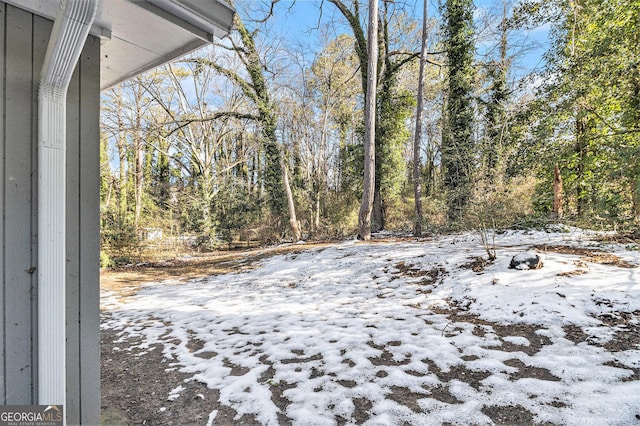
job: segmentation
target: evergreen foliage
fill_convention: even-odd
[[[638,126],[640,115],[640,75],[638,71],[640,53],[638,30],[640,19],[640,4],[636,1],[608,2],[589,0],[576,2],[559,2],[554,5],[563,13],[554,24],[554,41],[548,55],[549,67],[539,94],[539,101],[532,104],[530,111],[535,119],[533,142],[542,155],[532,160],[540,169],[543,183],[539,191],[539,208],[547,210],[550,204],[547,187],[550,183],[554,161],[559,163],[566,195],[567,210],[585,220],[596,217],[616,221],[634,218],[638,220],[638,184],[640,177],[637,158],[640,141]]]

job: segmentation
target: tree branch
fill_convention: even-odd
[[[206,117],[199,118],[179,119],[158,123],[159,127],[171,124],[179,124],[177,128],[172,129],[165,137],[167,138],[172,135],[172,134],[193,123],[211,122],[223,118],[232,118],[250,120],[258,121],[259,117],[253,114],[231,111],[220,111]]]
[[[202,58],[195,59],[186,59],[181,62],[192,63],[207,65],[212,68],[217,72],[222,75],[237,83],[245,95],[251,99],[258,105],[259,100],[252,85],[242,78],[239,74],[235,72],[222,67],[213,61]]]

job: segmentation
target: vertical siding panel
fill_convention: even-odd
[[[80,111],[82,107],[80,103],[80,73],[77,65],[72,77],[67,94],[66,119],[66,239],[66,364],[67,391],[65,410],[68,424],[79,424],[80,398],[79,378],[81,373],[80,364],[80,319],[79,315],[80,297],[79,265],[80,249],[80,183],[79,179],[80,159]]]
[[[31,225],[32,251],[32,264],[37,266],[38,258],[38,243],[37,239],[38,231],[38,123],[38,92],[40,76],[53,23],[50,21],[34,15],[33,20],[33,95],[32,103],[33,105],[32,134],[32,211]],[[33,332],[32,336],[33,342],[32,361],[33,369],[33,378],[38,378],[38,274],[36,270],[31,276],[32,282],[32,288]],[[38,394],[38,380],[34,379],[34,399]]]
[[[80,91],[81,95],[80,164],[80,236],[80,362],[82,367],[80,378],[81,412],[80,424],[98,424],[100,420],[100,317],[99,300],[100,294],[99,271],[99,250],[100,156],[100,137],[99,124],[100,90],[99,84],[100,68],[100,39],[90,36],[87,40],[80,62],[81,76]]]
[[[4,119],[5,97],[4,89],[5,73],[5,40],[6,4],[0,2],[0,211],[4,212],[5,205],[4,190],[5,183],[4,176],[5,142],[5,123]],[[2,287],[0,289],[0,405],[6,405],[6,374],[5,353],[6,349],[5,342],[5,306],[6,302],[5,298],[4,249],[5,251],[4,229],[5,225],[4,220],[4,213],[0,218],[0,278]]]
[[[5,250],[4,254],[5,294],[6,299],[12,302],[5,304],[6,368],[6,404],[25,404],[34,402],[32,379],[32,336],[31,275],[32,271],[31,256],[31,169],[32,65],[32,14],[8,5],[6,11],[6,86],[5,99],[6,103],[5,156],[8,160],[5,165],[4,175],[5,183],[5,199],[12,201],[5,204]]]
[[[41,68],[53,22],[0,2],[0,127],[0,209],[3,213],[0,223],[0,320],[0,405],[37,403],[37,274],[30,273],[37,260],[37,91]],[[89,37],[69,89],[67,108],[67,280],[66,284],[67,356],[67,399],[65,408],[68,424],[98,424],[100,420],[99,278],[99,38]]]

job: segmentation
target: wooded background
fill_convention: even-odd
[[[515,3],[497,0],[477,8],[471,0],[447,0],[429,7],[432,19],[415,2],[383,1],[375,4],[354,0],[329,0],[305,6],[318,14],[307,42],[280,34],[273,22],[297,18],[291,13],[293,2],[239,2],[232,36],[185,58],[110,89],[102,99],[101,206],[103,265],[131,261],[147,246],[163,240],[209,250],[232,243],[270,243],[286,240],[340,238],[356,234],[369,238],[358,226],[358,214],[367,203],[362,179],[368,167],[374,172],[369,231],[404,230],[418,235],[433,230],[498,228],[540,220],[570,220],[587,227],[602,226],[634,229],[640,216],[640,0],[525,0]],[[546,54],[539,67],[529,63],[532,52],[541,47],[526,34],[549,32]],[[376,90],[367,94],[368,66],[375,76]],[[374,113],[367,122],[365,103],[370,97]],[[367,128],[374,139],[365,161]],[[372,9],[378,21],[369,22]],[[374,38],[367,29],[378,27]]]

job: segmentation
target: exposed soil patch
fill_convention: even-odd
[[[462,404],[463,402],[458,399],[450,393],[449,386],[447,385],[439,385],[429,389],[425,387],[430,393],[426,395],[437,400],[443,402],[450,404]]]
[[[568,254],[581,256],[581,261],[586,262],[596,263],[624,268],[635,268],[639,265],[632,264],[611,253],[606,253],[599,250],[561,245],[536,245],[535,248],[542,251],[549,251],[564,254]]]
[[[323,249],[332,243],[310,243],[278,246],[241,251],[229,252],[195,253],[188,256],[162,261],[140,263],[103,271],[100,279],[102,288],[114,292],[120,297],[126,297],[134,294],[140,289],[140,284],[170,280],[181,282],[216,275],[231,273],[237,273],[254,267],[260,261],[275,255],[286,254],[295,254],[312,248]]]
[[[567,277],[583,275],[587,273],[588,273],[588,271],[584,269],[575,269],[577,270],[562,272],[557,274],[558,276],[562,276]]]
[[[469,323],[474,325],[472,333],[477,336],[482,337],[489,331],[495,333],[500,339],[502,344],[501,350],[508,352],[523,352],[530,356],[539,352],[543,346],[552,344],[549,338],[538,333],[539,330],[545,329],[537,325],[521,324],[500,324],[481,319],[478,315],[470,314],[462,307],[450,302],[451,308],[437,308],[433,309],[435,313],[448,315],[452,323],[464,322]],[[518,344],[511,341],[513,337],[520,337],[526,340],[519,339],[525,344]],[[442,334],[447,331],[445,327]]]
[[[640,349],[640,319],[640,312],[636,311],[631,313],[627,312],[618,312],[615,314],[605,314],[597,317],[604,324],[614,330],[612,339],[604,343],[597,342],[594,338],[583,331],[580,327],[573,325],[568,325],[563,327],[564,332],[567,339],[577,344],[582,342],[586,342],[592,345],[599,346],[613,353],[623,351]]]
[[[588,341],[590,336],[583,331],[579,326],[573,325],[566,325],[562,327],[565,334],[565,338],[571,341],[576,344],[583,342]]]
[[[393,267],[399,271],[394,274],[394,279],[401,276],[412,278],[422,278],[417,283],[421,285],[432,285],[440,282],[447,273],[446,269],[442,265],[437,265],[427,270],[424,270],[416,267],[412,264],[403,262],[398,262]]]
[[[396,366],[405,365],[410,362],[410,358],[406,358],[401,360],[394,359],[393,354],[387,350],[386,350],[384,346],[374,344],[373,342],[368,342],[368,345],[374,348],[381,350],[383,352],[377,357],[370,357],[369,359],[371,363],[375,366]]]
[[[606,265],[615,266],[622,268],[636,268],[638,265],[628,263],[627,261],[621,259],[617,256],[612,254],[602,253],[594,253],[593,255],[580,258],[588,262],[597,263]]]
[[[519,405],[511,405],[507,406],[484,406],[481,411],[490,418],[497,425],[534,425],[534,418],[533,414],[523,407]]]
[[[461,264],[461,268],[470,269],[474,272],[479,273],[483,271],[488,266],[495,262],[491,259],[486,259],[482,257],[478,256],[479,257],[474,257],[470,259],[470,261],[462,265]]]
[[[636,368],[625,365],[615,361],[610,361],[603,364],[613,367],[629,370],[632,374],[628,377],[622,379],[623,382],[637,381],[640,380],[640,368]]]
[[[577,247],[566,245],[534,245],[535,249],[545,252],[549,251],[562,254],[566,254],[589,257],[596,253],[602,253],[599,250],[581,247]]]
[[[516,359],[504,360],[504,364],[518,369],[518,371],[509,375],[509,380],[517,380],[527,378],[533,378],[541,380],[552,381],[560,381],[561,379],[557,377],[552,374],[546,369],[527,365],[520,360]]]
[[[350,419],[346,419],[340,416],[337,419],[337,424],[340,426],[355,424],[362,424],[366,422],[370,417],[369,413],[373,406],[373,403],[369,400],[365,398],[354,398],[352,401],[355,408],[354,413]]]
[[[162,353],[162,345],[155,345],[148,349],[118,350],[114,348],[123,346],[122,342],[114,344],[120,337],[116,330],[103,330],[101,334],[101,379],[102,425],[144,424],[153,425],[206,424],[209,413],[218,410],[215,419],[222,424],[259,424],[253,416],[247,415],[237,417],[238,413],[231,408],[218,403],[219,391],[210,389],[200,382],[189,380],[190,374],[180,373],[177,368],[171,368],[167,360]],[[177,382],[184,388],[175,399],[169,397]],[[126,343],[131,346],[141,343],[140,339],[130,338]],[[145,356],[138,356],[143,351]]]
[[[427,273],[423,275],[424,278],[418,284],[424,285],[428,285],[435,284],[442,281],[443,277],[448,274],[445,268],[441,266],[436,266],[425,272]]]
[[[492,324],[491,326],[496,334],[502,339],[502,350],[509,352],[521,351],[531,356],[539,352],[543,346],[551,344],[551,340],[546,336],[538,334],[538,330],[545,330],[541,327],[536,325],[518,324],[504,325],[500,324]],[[504,340],[509,337],[520,337],[525,338],[528,344],[522,345],[513,343],[506,340]]]
[[[429,370],[436,374],[439,380],[446,383],[452,380],[458,380],[468,384],[477,390],[482,386],[481,381],[492,375],[490,372],[477,370],[470,370],[463,364],[452,366],[447,372],[443,372],[435,363],[435,362],[429,359],[425,359],[421,361],[429,366]]]
[[[638,326],[634,327],[624,327],[615,331],[613,339],[602,345],[602,347],[611,352],[615,352],[640,349],[640,331]]]
[[[227,358],[223,359],[223,366],[228,368],[231,370],[230,371],[229,375],[234,376],[241,376],[249,372],[250,370],[249,368],[240,366],[232,363],[227,359],[225,359]]]
[[[204,348],[205,342],[199,339],[191,337],[189,340],[186,344],[187,349],[191,352],[197,352]]]
[[[272,403],[278,407],[280,411],[278,414],[278,422],[281,424],[291,424],[291,420],[283,414],[286,410],[286,406],[291,402],[282,394],[287,390],[296,386],[285,382],[274,382],[273,379],[275,375],[275,370],[272,366],[272,364],[265,355],[259,359],[263,363],[269,365],[269,367],[260,377],[260,382],[267,383],[270,385]]]
[[[317,354],[307,357],[303,357],[284,359],[280,362],[283,364],[298,363],[304,363],[312,361],[317,361],[322,360],[322,355],[318,354]],[[296,355],[301,355],[304,353],[299,353]]]
[[[421,409],[417,401],[420,399],[425,398],[426,395],[422,393],[417,393],[412,391],[405,387],[397,386],[391,386],[391,392],[386,396],[390,399],[398,403],[407,407],[415,412],[421,412]]]

